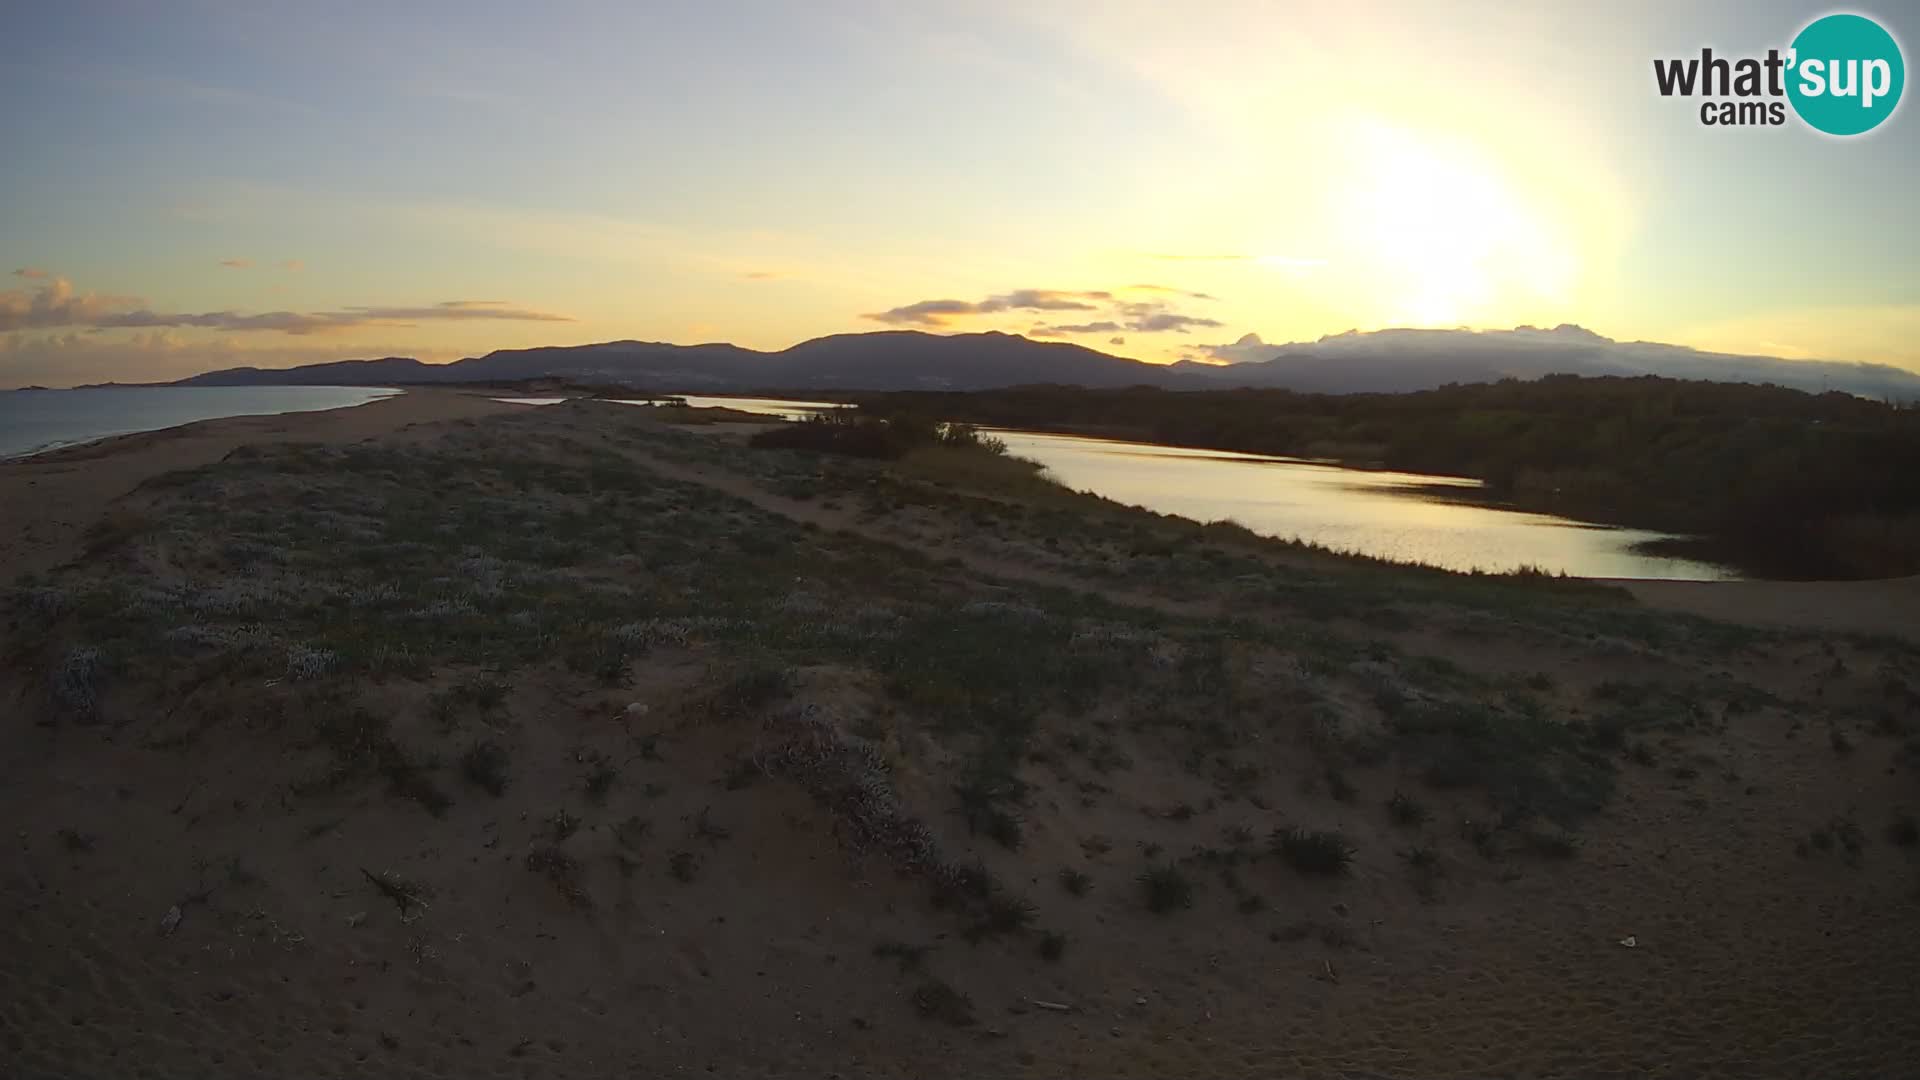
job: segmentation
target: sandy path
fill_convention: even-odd
[[[215,462],[242,444],[298,441],[354,443],[422,424],[495,415],[525,409],[470,392],[425,389],[355,407],[318,412],[227,418],[117,437],[0,466],[0,578],[50,567],[75,556],[85,530],[107,513],[113,502],[154,475]],[[1884,581],[1848,582],[1697,582],[1603,579],[1625,587],[1646,606],[1747,625],[1892,635],[1920,640],[1920,576]],[[715,488],[792,519],[858,532],[889,543],[848,513],[841,514],[772,494],[742,476],[650,458],[647,465],[665,475]],[[1086,582],[1032,568],[962,554],[970,569],[1007,579],[1084,591]],[[1122,601],[1193,616],[1209,614],[1206,607],[1128,595]],[[724,436],[757,429],[759,425],[720,425],[695,431]]]
[[[1626,587],[1643,605],[1692,614],[1732,623],[1828,631],[1891,635],[1920,640],[1920,576],[1874,581],[1804,582],[1761,581],[1703,582],[1615,579],[1611,583]]]
[[[422,389],[360,405],[323,411],[224,418],[115,437],[14,462],[0,462],[0,580],[57,565],[77,555],[81,536],[119,499],[155,475],[215,462],[245,444],[293,442],[358,442],[420,424],[485,416],[522,409],[469,392]]]
[[[1920,641],[1920,576],[1878,581],[1796,582],[1761,581],[1705,582],[1628,579],[1595,579],[1627,588],[1645,606],[1739,624],[1821,631],[1893,635]],[[855,533],[889,545],[900,542],[846,511],[829,511],[815,504],[777,496],[746,477],[705,466],[684,465],[639,453],[647,467],[667,477],[707,486],[793,520]],[[998,578],[1098,594],[1118,603],[1199,618],[1218,613],[1218,605],[1188,603],[1116,589],[1109,582],[1097,587],[1084,580],[970,552],[943,551],[977,572]],[[759,429],[761,425],[717,425],[693,430],[718,437],[738,437]]]

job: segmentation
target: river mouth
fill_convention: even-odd
[[[1152,444],[1110,438],[1010,429],[982,429],[1006,442],[1010,453],[1040,463],[1064,486],[1129,505],[1204,522],[1231,521],[1261,535],[1317,545],[1334,551],[1461,572],[1500,573],[1530,571],[1590,578],[1707,581],[1741,580],[1742,575],[1727,566],[1657,550],[1688,538],[1502,507],[1486,498],[1484,485],[1472,479],[1346,467],[1334,462]],[[836,406],[828,403],[779,399],[687,396],[690,407],[725,407],[793,421]]]

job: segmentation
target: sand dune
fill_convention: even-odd
[[[1618,581],[1638,599],[1649,606],[1740,624],[1848,633],[1889,634],[1920,640],[1920,575],[1890,580],[1838,582],[1732,582]]]
[[[993,463],[937,456],[887,465],[748,450],[733,427],[686,430],[642,409],[589,401],[538,409],[426,393],[331,414],[219,421],[0,467],[9,516],[0,552],[37,576],[0,608],[0,810],[15,848],[0,877],[0,1075],[13,1076],[1383,1076],[1895,1075],[1920,1053],[1904,1010],[1920,971],[1914,734],[1920,726],[1920,653],[1898,641],[1770,632],[1669,614],[1578,583],[1485,581],[1308,559],[1257,540],[1033,488],[995,488]],[[1351,860],[1329,874],[1283,839],[1336,831]],[[1810,621],[1834,610],[1810,601],[1777,609]],[[1764,623],[1776,612],[1752,601],[1725,610]]]
[[[470,392],[423,389],[348,408],[301,413],[226,418],[116,437],[45,453],[26,460],[0,462],[0,502],[8,511],[0,530],[0,564],[16,572],[43,569],[75,556],[81,535],[108,511],[113,502],[155,475],[214,463],[237,447],[295,441],[348,443],[403,430],[411,425],[493,415],[519,408]]]

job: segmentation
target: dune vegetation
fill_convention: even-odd
[[[1130,509],[1061,489],[973,432],[848,418],[762,429],[672,422],[671,410],[581,401],[347,441],[258,445],[146,482],[94,528],[70,562],[15,581],[4,594],[5,801],[22,831],[7,888],[0,1037],[21,1075],[192,1074],[210,1059],[260,1071],[521,1075],[641,1074],[1218,1076],[1252,1069],[1432,1076],[1542,1071],[1571,1059],[1599,1071],[1858,1072],[1915,1054],[1913,1030],[1885,1010],[1915,980],[1920,909],[1920,652],[1910,640],[1762,629],[1652,612],[1618,589],[1541,575],[1475,576],[1380,564]]]
[[[967,393],[901,393],[855,397],[876,414],[934,415],[975,424],[1092,434],[1172,445],[1339,460],[1356,465],[1484,480],[1485,497],[1512,506],[1595,521],[1699,536],[1669,545],[1670,551],[1731,563],[1759,576],[1809,579],[1885,577],[1920,573],[1920,409],[1836,392],[1816,395],[1780,387],[1667,379],[1554,375],[1396,394],[1313,394],[1278,390],[1168,391],[1144,387],[1122,390],[1034,387]],[[1462,497],[1458,488],[1435,488],[1434,497]]]

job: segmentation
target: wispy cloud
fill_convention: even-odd
[[[31,273],[19,272],[20,276],[45,282],[35,288],[0,291],[0,332],[21,329],[95,325],[100,320],[139,304],[138,298],[76,292],[67,279],[36,271]]]
[[[237,269],[250,269],[256,265],[253,259],[243,257],[219,259],[219,265],[226,268]],[[290,258],[277,261],[271,265],[275,269],[288,272],[297,272],[305,269],[303,260]]]
[[[51,276],[50,272],[43,269],[28,267],[16,269],[11,273],[15,276],[32,280],[45,279]]]
[[[1298,273],[1326,266],[1326,259],[1280,254],[1224,253],[1203,254],[1147,253],[1146,258],[1164,261],[1181,262],[1247,263]]]
[[[102,329],[202,328],[236,332],[261,331],[299,335],[320,334],[368,326],[403,327],[423,322],[488,320],[570,322],[569,316],[517,307],[503,301],[449,301],[426,306],[350,306],[337,310],[313,312],[280,311],[251,314],[228,311],[189,313],[153,311],[138,298],[76,292],[68,279],[55,277],[35,289],[0,291],[0,331],[72,327]]]
[[[1271,360],[1278,352],[1277,347],[1266,344],[1257,333],[1247,333],[1235,342],[1224,344],[1205,344],[1194,346],[1195,352],[1188,354],[1183,358],[1200,362],[1218,364],[1231,364]]]
[[[1100,308],[1094,301],[1106,302],[1114,299],[1108,291],[1075,291],[1036,289],[1022,289],[972,302],[952,299],[925,300],[879,312],[862,315],[866,319],[895,325],[946,326],[954,317],[1020,311],[1094,311]]]
[[[1216,296],[1203,292],[1192,291],[1166,286],[1154,284],[1135,284],[1126,287],[1128,291],[1153,293],[1179,296],[1199,300],[1218,300]]]
[[[950,299],[925,300],[862,316],[867,319],[895,325],[911,325],[938,328],[950,326],[957,319],[1022,311],[1045,312],[1098,312],[1106,317],[1069,324],[1036,324],[1027,331],[1030,336],[1055,337],[1082,334],[1111,334],[1123,331],[1146,333],[1185,333],[1192,328],[1222,326],[1218,320],[1177,311],[1166,297],[1211,300],[1211,295],[1159,285],[1134,285],[1119,292],[1157,294],[1151,299],[1125,299],[1110,290],[1077,290],[1025,289],[990,296],[978,301]]]
[[[1055,337],[1076,334],[1114,333],[1124,328],[1120,324],[1109,320],[1082,324],[1050,326],[1043,324],[1034,325],[1028,332],[1028,336],[1037,337]]]
[[[1134,314],[1125,325],[1128,330],[1149,333],[1170,332],[1185,333],[1192,328],[1217,328],[1224,324],[1213,318],[1193,316],[1167,310],[1155,310]]]

